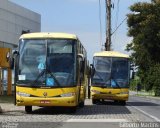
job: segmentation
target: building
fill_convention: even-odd
[[[14,3],[8,0],[0,0],[0,47],[12,48],[13,49],[17,47],[18,41],[19,38],[22,33],[22,31],[26,31],[29,30],[32,32],[40,32],[41,30],[41,15],[37,13],[25,8]]]
[[[3,53],[2,49],[5,48],[9,48],[13,50],[17,48],[19,38],[22,33],[22,31],[27,31],[29,30],[31,32],[40,32],[41,30],[41,15],[37,13],[18,5],[8,0],[0,0],[0,47],[1,53]],[[9,68],[5,67],[2,68],[1,63],[0,64],[0,94],[1,96],[1,92],[6,91],[8,87],[11,87],[11,84],[7,84],[10,82],[8,82],[9,78],[11,81],[11,76],[7,75],[12,73],[7,73],[11,70]],[[4,62],[5,61],[2,56],[1,54],[0,56],[0,62]],[[12,84],[14,79],[15,78],[12,78]]]

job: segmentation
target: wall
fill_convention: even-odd
[[[18,5],[7,0],[0,0],[0,47],[6,47],[13,48],[17,45],[18,41],[19,38],[22,32],[22,30],[29,30],[32,32],[40,32],[41,30],[41,18],[40,14],[34,12]]]

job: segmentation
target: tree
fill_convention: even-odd
[[[160,64],[156,64],[151,67],[150,68],[147,73],[146,78],[144,82],[147,86],[148,85],[147,87],[146,85],[146,90],[148,90],[153,89],[155,93],[155,96],[160,96],[160,77],[159,79],[160,73]]]
[[[133,38],[132,42],[127,45],[127,49],[128,51],[132,51],[132,56],[131,54],[132,59],[138,68],[139,68],[138,73],[139,76],[141,80],[142,84],[146,84],[146,81],[149,81],[150,78],[147,73],[154,69],[152,67],[156,68],[156,66],[159,62],[160,64],[160,12],[160,0],[151,0],[151,2],[150,3],[144,2],[140,2],[136,3],[130,7],[131,13],[127,15],[128,17],[127,23],[129,28],[128,32],[128,36],[133,37]],[[148,90],[153,89],[153,86],[157,86],[159,85],[150,82],[150,84],[146,86]],[[160,77],[156,79],[160,79]],[[145,79],[148,78],[148,80]]]

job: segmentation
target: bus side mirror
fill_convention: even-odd
[[[14,58],[12,57],[10,57],[9,61],[10,69],[13,70],[14,68]]]
[[[131,78],[132,79],[136,78],[135,77],[135,72],[133,70]]]
[[[85,65],[84,55],[82,54],[78,54],[78,58],[80,59],[80,72],[83,73],[84,73]]]
[[[132,70],[133,72],[135,65],[136,64],[130,64],[130,70]]]
[[[134,70],[134,68],[132,67],[130,67],[130,70]]]
[[[84,60],[84,56],[85,55],[81,54],[76,55],[79,57],[77,58],[81,58],[79,59]]]
[[[95,69],[93,65],[94,64],[90,64],[90,73],[89,73],[91,77],[93,77],[95,73]]]
[[[10,65],[10,69],[14,69],[15,59],[18,54],[19,56],[19,52],[18,51],[14,51],[10,57],[9,60]]]

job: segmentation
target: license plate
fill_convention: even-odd
[[[41,100],[40,103],[47,104],[51,103],[50,102],[49,100]]]
[[[107,97],[105,98],[107,99],[114,99],[110,96],[109,96]]]

